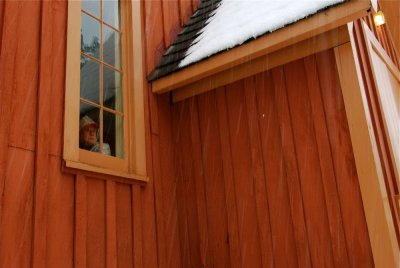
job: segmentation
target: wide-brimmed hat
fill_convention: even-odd
[[[92,126],[96,128],[99,128],[99,125],[93,120],[88,116],[86,115],[80,119],[80,127],[81,131],[84,127],[88,126]]]

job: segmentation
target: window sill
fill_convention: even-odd
[[[107,176],[107,175],[111,176],[116,177],[119,179],[127,179],[131,180],[135,182],[148,182],[149,178],[146,176],[136,174],[132,173],[128,173],[120,171],[112,170],[95,166],[79,162],[69,160],[65,160],[65,167],[69,170],[67,170],[69,173],[78,173],[80,169],[89,173],[92,173],[93,176],[103,178]],[[74,170],[78,170],[76,171],[74,172]]]

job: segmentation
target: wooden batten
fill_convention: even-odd
[[[215,88],[229,84],[239,80],[273,68],[293,61],[330,48],[338,46],[349,41],[348,31],[345,25],[330,31],[279,50],[242,64],[235,67],[218,73],[177,89],[173,91],[173,101],[176,102],[206,92]]]
[[[259,38],[253,41],[212,57],[167,76],[159,79],[152,83],[152,90],[156,93],[164,93],[187,85],[209,76],[255,59],[259,57],[279,50],[336,28],[358,18],[366,15],[371,3],[367,0],[360,0],[358,1],[350,1],[337,7],[328,10],[277,31]]]

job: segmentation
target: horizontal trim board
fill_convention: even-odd
[[[165,77],[159,79],[152,82],[152,90],[156,93],[164,93],[189,84],[211,75],[217,73],[278,50],[331,30],[366,15],[370,7],[370,2],[367,0],[354,0],[332,8],[289,26],[245,44],[220,54],[213,56],[208,59],[195,64]]]
[[[82,170],[87,171],[92,173],[94,174],[85,174],[92,177],[100,178],[107,177],[108,179],[108,176],[103,176],[106,175],[112,176],[124,179],[134,180],[138,182],[148,182],[149,180],[150,179],[146,176],[139,175],[135,174],[112,170],[99,167],[93,166],[79,162],[67,160],[65,160],[65,167],[68,168]],[[70,173],[80,173],[78,172],[72,172],[72,169]],[[62,170],[65,171],[67,170]]]
[[[196,95],[206,92],[215,88],[229,84],[242,79],[273,68],[327,49],[339,46],[350,41],[347,26],[345,25],[312,38],[303,41],[294,45],[287,47],[245,63],[228,70],[223,71],[173,91],[173,102],[177,102]]]

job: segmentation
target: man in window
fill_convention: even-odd
[[[89,116],[86,115],[81,118],[80,123],[80,137],[79,139],[80,143],[79,147],[83,149],[95,152],[100,152],[100,144],[98,141],[98,134],[97,136],[99,126],[96,122],[92,120]],[[111,155],[111,152],[109,144],[105,143],[103,143],[102,153],[106,155]]]

